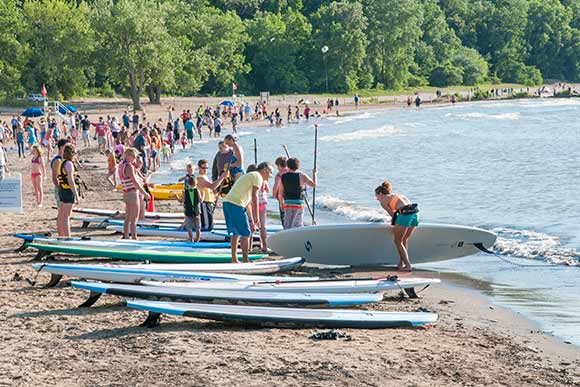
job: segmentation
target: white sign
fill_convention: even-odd
[[[4,179],[0,180],[0,212],[12,212],[21,213],[23,212],[22,205],[22,186],[21,175],[18,173],[11,176],[6,176]]]

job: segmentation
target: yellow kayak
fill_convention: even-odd
[[[173,184],[157,184],[152,187],[149,187],[149,191],[153,196],[155,200],[175,200],[175,193],[181,198],[184,188],[183,183],[177,183]],[[117,186],[116,189],[119,193],[123,191],[123,186]]]

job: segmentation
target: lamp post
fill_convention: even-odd
[[[327,72],[326,55],[325,55],[328,51],[330,49],[326,45],[321,48],[323,59],[325,71],[325,90],[327,94],[328,92],[328,76]]]

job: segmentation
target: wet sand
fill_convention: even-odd
[[[63,283],[51,289],[41,287],[49,279],[46,273],[36,274],[29,264],[35,253],[29,250],[19,255],[11,251],[20,244],[9,235],[16,232],[54,232],[56,227],[51,184],[45,181],[47,200],[42,209],[35,208],[28,179],[24,178],[25,214],[3,214],[0,230],[0,302],[2,306],[0,338],[0,386],[227,386],[231,385],[264,386],[516,386],[580,386],[580,349],[544,334],[534,325],[517,314],[489,303],[488,299],[469,289],[472,284],[462,277],[443,276],[444,283],[424,290],[419,300],[401,300],[396,293],[388,294],[384,301],[364,309],[391,311],[413,311],[422,308],[439,313],[439,322],[425,328],[376,330],[341,330],[351,336],[351,340],[315,341],[308,338],[318,330],[256,329],[194,319],[163,316],[161,326],[151,329],[140,327],[147,314],[122,307],[120,297],[103,296],[93,308],[78,309],[88,293],[70,288]],[[80,173],[91,188],[80,204],[85,207],[122,209],[121,194],[109,190],[102,156],[91,150],[82,153],[82,159],[94,161],[97,168],[88,167]],[[9,158],[10,168],[28,177],[30,158],[19,164],[11,151]],[[108,230],[74,228],[73,234],[115,238]],[[372,271],[338,272],[340,276],[369,277],[390,274],[377,268]],[[157,202],[157,210],[180,211],[180,205],[172,202]],[[57,254],[58,261],[87,262],[92,260]],[[309,268],[306,272],[327,275],[337,272]],[[415,276],[438,276],[434,273],[416,271]],[[39,283],[33,287],[26,279],[36,279]]]

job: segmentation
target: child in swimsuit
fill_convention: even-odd
[[[42,160],[42,150],[39,144],[33,144],[31,148],[32,157],[31,164],[31,179],[35,195],[37,207],[42,207],[43,195],[43,181],[46,174],[46,170],[44,164]]]
[[[117,163],[115,155],[110,149],[106,149],[105,154],[107,158],[108,171],[107,180],[111,183],[113,187],[117,187],[117,179],[116,175],[117,167]]]

